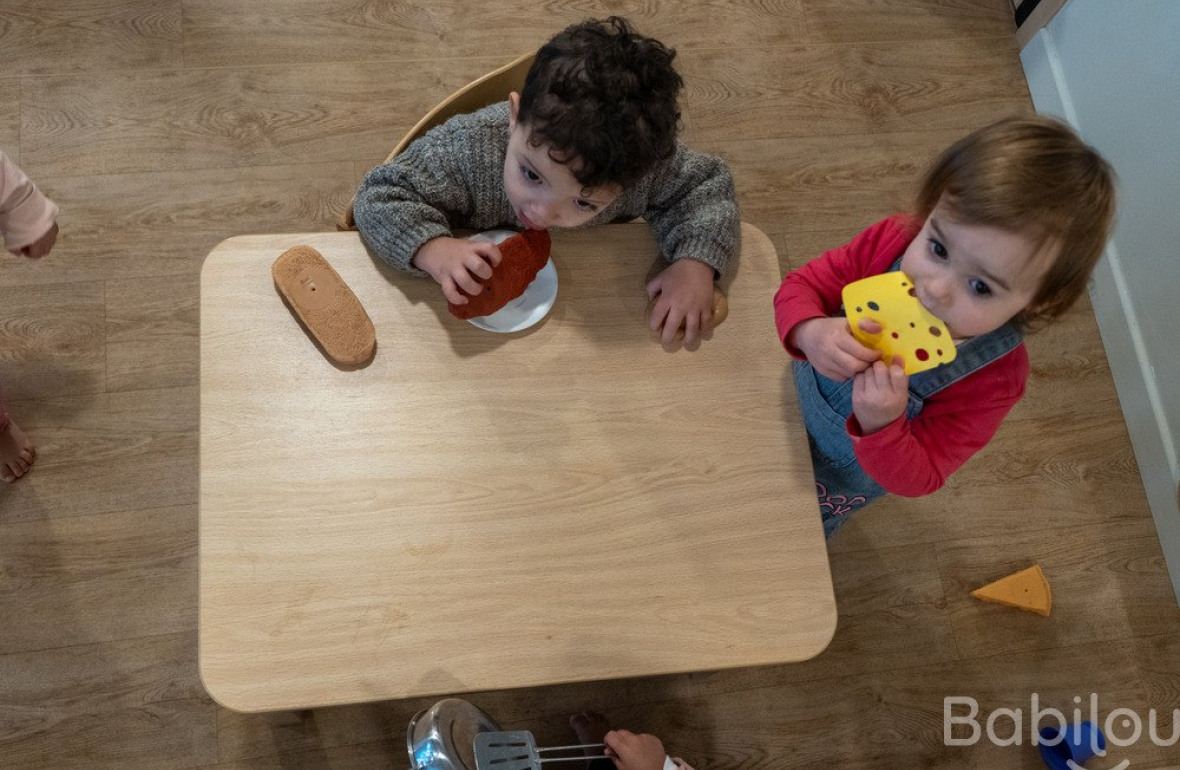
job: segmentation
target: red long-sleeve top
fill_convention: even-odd
[[[911,420],[904,415],[875,433],[864,435],[854,414],[845,422],[860,466],[889,493],[911,497],[929,494],[941,487],[949,476],[990,440],[1007,414],[1023,395],[1030,365],[1024,343],[983,368],[927,398],[920,413]],[[801,351],[786,343],[791,330],[808,319],[840,315],[842,287],[856,280],[887,272],[915,237],[920,227],[910,217],[899,215],[878,222],[856,236],[850,243],[829,251],[787,275],[775,295],[774,304],[778,335],[788,352],[797,359],[805,359]]]

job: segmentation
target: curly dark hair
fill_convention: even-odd
[[[530,132],[529,142],[534,146],[549,145],[549,157],[564,164],[576,159],[575,178],[587,188],[613,182],[625,187],[643,177],[654,165],[674,154],[680,117],[678,95],[684,81],[671,65],[676,52],[656,40],[637,34],[625,18],[612,16],[604,20],[589,20],[566,28],[540,48],[527,75],[521,96],[518,119]]]

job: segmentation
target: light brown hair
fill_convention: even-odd
[[[988,226],[1031,236],[1040,253],[1046,249],[1054,250],[1053,260],[1029,306],[1012,320],[1023,328],[1049,323],[1067,311],[1086,289],[1087,281],[1109,237],[1115,215],[1115,175],[1109,164],[1065,123],[1045,116],[1009,117],[981,128],[955,143],[938,157],[922,179],[916,201],[917,217],[924,222],[941,200],[953,218],[966,224]]]

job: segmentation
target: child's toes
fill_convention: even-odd
[[[35,450],[30,446],[20,451],[20,459],[31,465],[35,458]]]

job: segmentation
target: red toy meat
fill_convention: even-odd
[[[467,319],[492,314],[523,293],[550,258],[551,240],[547,231],[527,230],[503,241],[498,247],[502,256],[500,264],[493,270],[493,274],[484,285],[484,289],[479,295],[469,296],[467,304],[459,305],[448,303],[451,314],[460,319]]]

